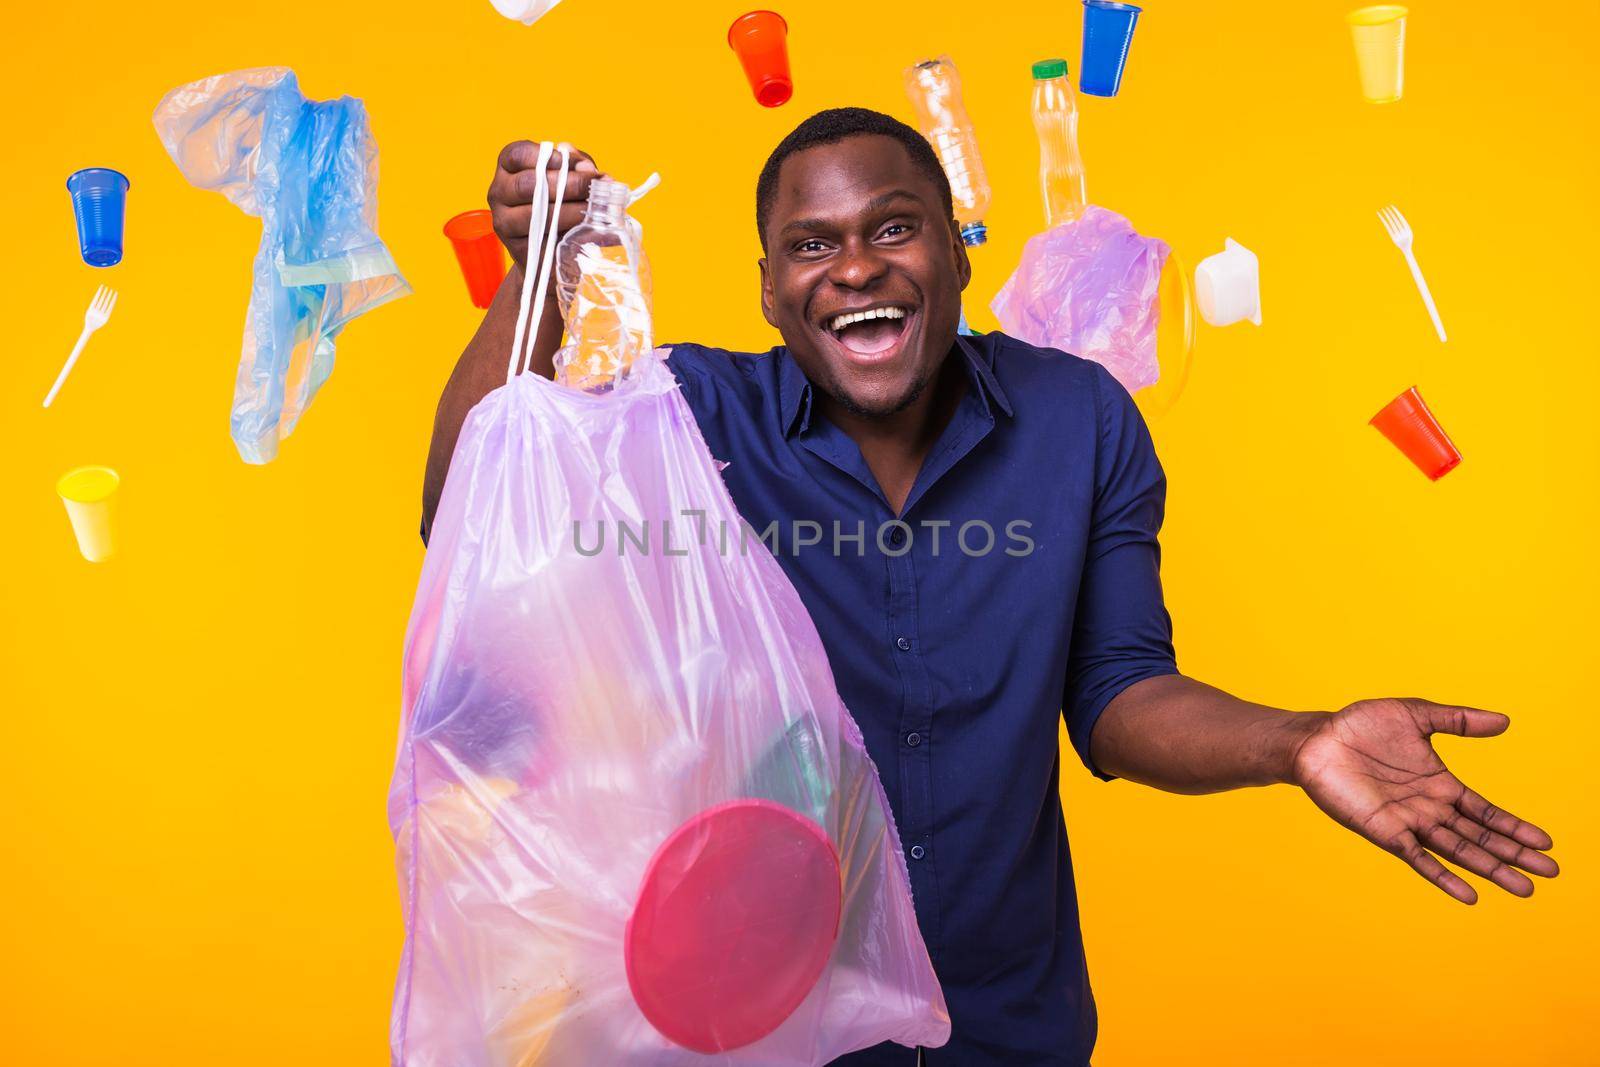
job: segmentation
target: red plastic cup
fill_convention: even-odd
[[[1415,386],[1393,399],[1369,421],[1432,480],[1437,480],[1460,464],[1462,457],[1425,402]]]
[[[491,211],[481,209],[458,214],[445,224],[443,232],[451,242],[466,281],[472,303],[481,310],[489,308],[507,269],[504,250],[493,230]]]
[[[742,15],[733,22],[728,33],[729,46],[737,53],[755,97],[763,107],[778,107],[792,97],[792,82],[786,41],[787,27],[785,20],[776,12],[759,10]]]

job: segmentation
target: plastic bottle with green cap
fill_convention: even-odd
[[[1034,84],[1032,106],[1034,123],[1040,146],[1040,179],[1047,227],[1078,219],[1087,204],[1085,176],[1077,138],[1078,114],[1075,90],[1067,77],[1068,69],[1065,59],[1040,60],[1032,65]]]

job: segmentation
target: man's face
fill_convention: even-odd
[[[809,148],[786,158],[780,170],[777,193],[767,221],[766,257],[761,260],[763,311],[809,379],[852,414],[882,417],[908,407],[936,375],[957,334],[961,293],[971,277],[965,250],[933,182],[921,174],[900,142],[882,135],[856,135],[834,144]]]

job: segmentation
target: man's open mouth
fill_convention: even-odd
[[[892,358],[907,334],[915,311],[902,305],[887,305],[837,314],[824,321],[825,329],[849,355],[874,361]]]

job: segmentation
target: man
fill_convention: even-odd
[[[1520,897],[1557,872],[1548,835],[1470,792],[1433,753],[1429,735],[1494,736],[1509,725],[1505,715],[1413,699],[1364,700],[1336,712],[1295,713],[1248,703],[1177,673],[1160,589],[1158,540],[1166,481],[1131,397],[1099,365],[998,335],[957,337],[959,300],[971,274],[943,172],[928,143],[904,124],[872,111],[842,108],[808,118],[774,150],[757,183],[762,309],[785,343],[762,356],[676,345],[668,359],[743,518],[758,532],[778,521],[777,555],[819,627],[842,697],[859,723],[898,820],[920,926],[952,1011],[952,1041],[925,1054],[928,1065],[1086,1065],[1097,1035],[1058,787],[1057,715],[1065,715],[1073,746],[1092,772],[1187,794],[1292,782],[1334,819],[1399,857],[1450,896],[1471,904],[1477,894],[1440,856]],[[516,265],[451,377],[438,410],[425,487],[425,522],[432,517],[465,414],[505,378],[535,187],[555,174],[534,172],[536,146],[523,141],[503,151],[488,199]],[[560,228],[576,224],[596,166],[582,153],[564,188]],[[562,330],[551,303],[540,326],[532,365],[548,377]],[[913,1064],[913,1050],[886,1044],[836,1061],[854,1067]],[[810,522],[834,536],[796,536]]]

